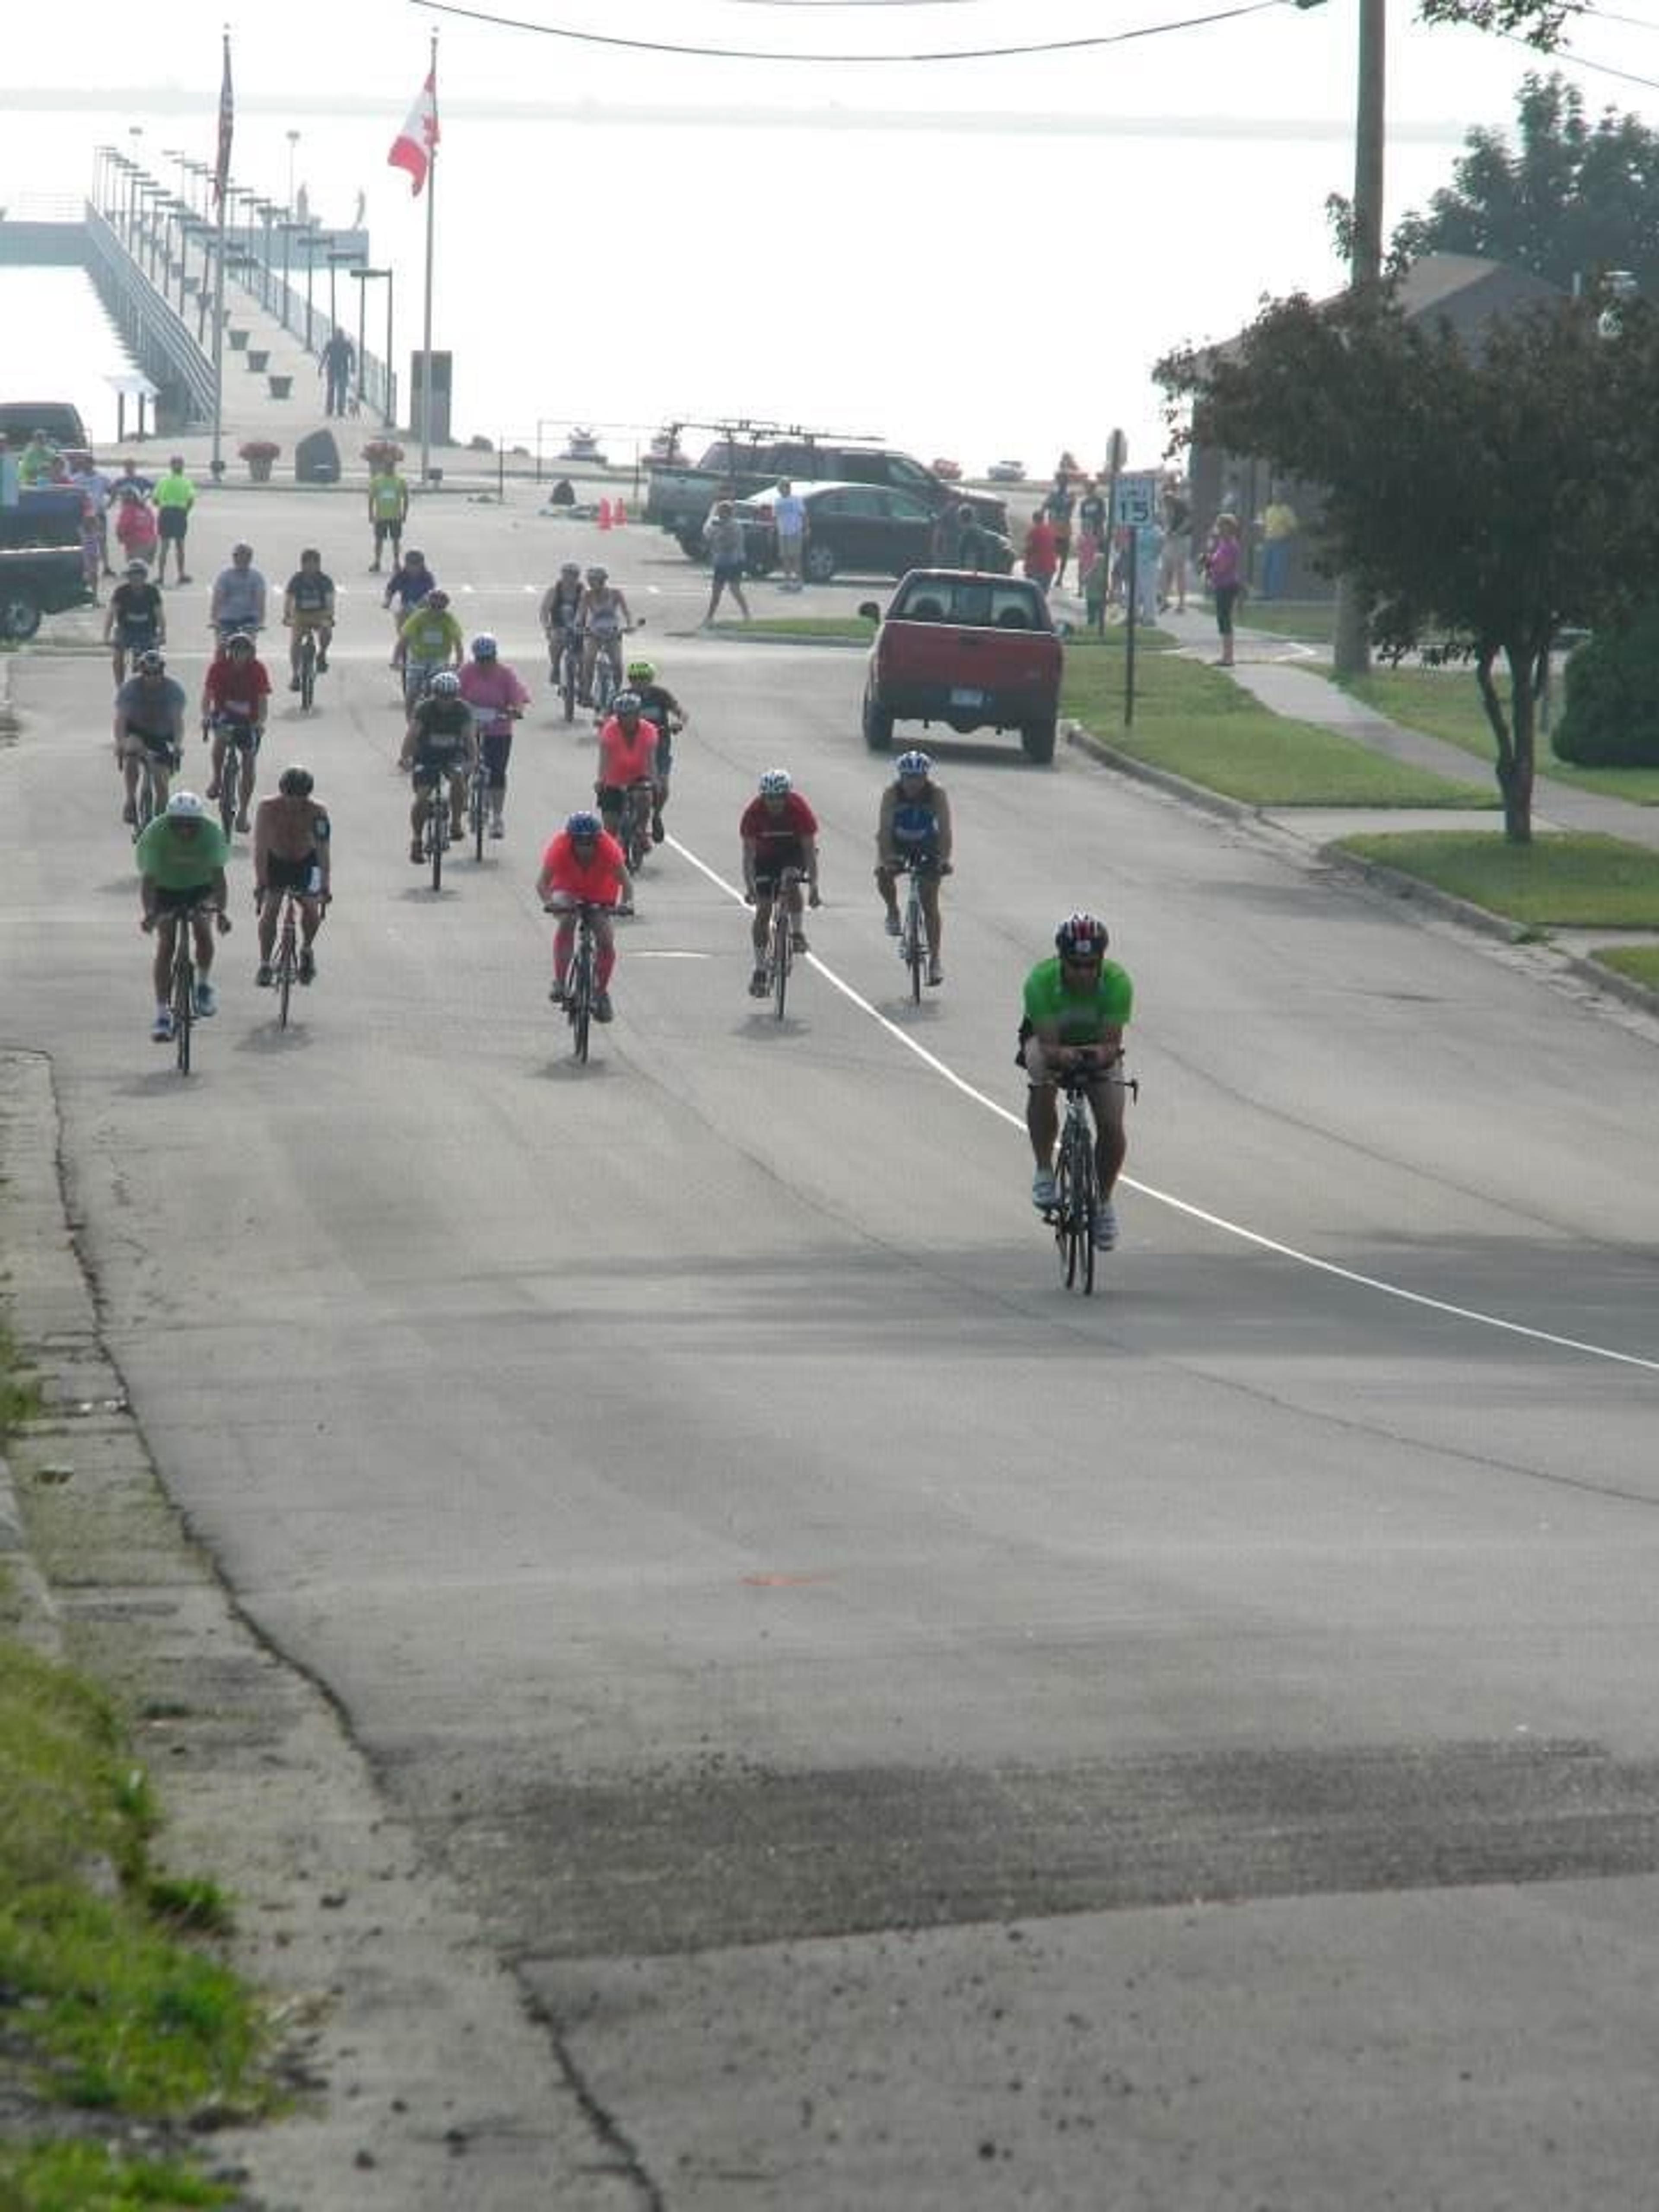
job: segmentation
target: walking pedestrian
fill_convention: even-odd
[[[702,626],[711,626],[723,592],[729,590],[746,622],[752,618],[740,584],[745,563],[744,523],[736,517],[731,500],[718,501],[705,531],[712,571],[711,595]]]
[[[337,325],[320,350],[318,373],[325,379],[325,412],[331,416],[345,416],[350,381],[356,362],[356,349],[350,338]]]

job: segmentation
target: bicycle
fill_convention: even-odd
[[[923,872],[939,872],[936,868],[929,872],[927,863],[912,859],[901,864],[901,871],[907,878],[907,893],[902,915],[898,945],[900,956],[909,973],[913,1003],[921,1004],[924,979],[930,957],[930,943],[920,887]]]
[[[623,844],[630,874],[636,875],[653,849],[653,821],[657,787],[650,778],[638,780],[625,787],[624,809],[618,827],[619,842]]]
[[[790,911],[787,893],[806,880],[805,872],[797,868],[785,868],[776,880],[773,895],[773,908],[767,957],[768,990],[774,1001],[775,1017],[781,1023],[784,1018],[788,982],[793,959],[793,934],[799,926],[799,917]]]
[[[222,929],[229,927],[222,910],[204,899],[173,911],[175,935],[169,988],[176,1066],[180,1075],[187,1075],[191,1071],[192,1025],[197,1017],[196,997],[198,988],[194,953],[194,924],[200,915],[210,913],[217,915]]]
[[[135,819],[131,830],[134,844],[160,810],[155,774],[158,758],[166,759],[169,775],[176,772],[180,763],[180,757],[177,750],[170,747],[160,757],[149,744],[142,745],[135,799]]]
[[[511,733],[512,718],[493,706],[471,708],[476,756],[468,781],[467,803],[468,830],[473,842],[476,861],[482,863],[492,811],[489,797],[489,773],[484,749],[486,738]]]
[[[245,755],[251,758],[258,747],[259,733],[254,725],[238,716],[221,714],[204,722],[203,734],[205,742],[215,730],[223,733],[225,740],[220,772],[218,801],[221,822],[227,838],[233,835],[241,807]]]
[[[1103,1200],[1100,1194],[1094,1124],[1087,1095],[1091,1088],[1103,1082],[1116,1083],[1138,1098],[1138,1081],[1092,1061],[1075,1062],[1055,1078],[1066,1102],[1056,1154],[1054,1202],[1044,1213],[1054,1231],[1063,1280],[1066,1289],[1076,1285],[1080,1275],[1083,1295],[1091,1295],[1094,1287],[1097,1248],[1094,1237],[1097,1219]]]
[[[561,640],[553,663],[553,681],[562,704],[564,720],[573,722],[580,686],[581,646],[579,633],[567,625],[560,633]]]
[[[319,653],[314,627],[308,623],[302,627],[298,652],[298,665],[300,706],[302,713],[310,713],[313,704]]]
[[[452,837],[451,805],[447,777],[443,769],[434,767],[422,831],[423,853],[431,867],[431,889],[435,895],[441,889],[443,857]]]
[[[595,633],[598,641],[592,690],[592,708],[596,721],[603,720],[609,713],[613,701],[621,686],[617,664],[621,650],[620,640],[622,633]]]
[[[401,671],[404,702],[406,712],[412,715],[415,709],[428,694],[433,678],[450,664],[446,661],[428,661],[415,659],[404,662]]]
[[[566,977],[563,1009],[573,1030],[573,1053],[579,1064],[588,1060],[591,1028],[597,994],[597,947],[592,919],[597,909],[586,901],[575,904],[576,935],[572,960]],[[558,915],[565,910],[549,904],[544,911]]]
[[[298,895],[289,886],[281,894],[283,901],[270,977],[277,995],[278,1026],[284,1030],[288,1026],[292,991],[299,978],[299,939],[300,909]]]

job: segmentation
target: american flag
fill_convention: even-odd
[[[222,206],[229,173],[234,129],[234,104],[229,40],[227,33],[223,43],[223,66],[219,114],[217,149],[213,187],[215,204]]]

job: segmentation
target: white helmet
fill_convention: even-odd
[[[191,790],[179,790],[170,794],[165,811],[170,818],[199,818],[206,816],[207,809],[202,798]]]

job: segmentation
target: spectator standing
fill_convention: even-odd
[[[43,429],[33,431],[19,458],[18,469],[21,486],[26,491],[51,483],[58,453]]]
[[[325,413],[343,416],[348,410],[348,398],[351,378],[356,364],[356,347],[349,337],[337,325],[320,350],[318,373],[325,379]]]
[[[167,473],[155,485],[154,500],[157,515],[159,550],[157,570],[157,582],[165,584],[168,547],[173,547],[177,583],[181,586],[191,581],[183,567],[185,539],[190,513],[197,495],[194,484],[185,471],[182,457],[175,455],[170,459]]]
[[[1054,581],[1058,560],[1058,536],[1045,506],[1033,515],[1024,539],[1022,559],[1024,574],[1047,597]]]
[[[1101,559],[1106,539],[1106,498],[1097,478],[1090,478],[1077,504],[1076,517],[1078,533],[1078,582],[1086,595],[1090,579],[1096,563]]]
[[[1217,515],[1203,557],[1204,572],[1213,597],[1218,629],[1221,642],[1219,665],[1234,665],[1234,612],[1243,588],[1243,549],[1237,517],[1225,509]]]
[[[154,490],[154,482],[139,472],[136,462],[129,459],[123,462],[120,474],[109,487],[109,495],[112,501],[116,502],[130,493],[148,501]]]
[[[803,587],[803,560],[808,513],[804,501],[793,492],[791,480],[780,480],[773,503],[773,516],[783,579],[781,589],[799,592]]]
[[[1167,607],[1173,599],[1176,612],[1185,612],[1191,542],[1190,507],[1183,484],[1176,481],[1167,488],[1163,503],[1164,544],[1160,568],[1158,600],[1160,608]]]
[[[378,460],[368,485],[368,514],[374,532],[374,555],[370,573],[380,572],[382,549],[389,540],[394,568],[401,559],[401,536],[410,506],[409,483],[398,471],[395,461],[388,456]]]
[[[127,562],[142,561],[147,568],[155,556],[159,536],[155,514],[148,499],[129,487],[118,499],[113,531]]]
[[[1070,476],[1061,468],[1044,501],[1042,512],[1053,527],[1055,544],[1054,583],[1063,587],[1066,570],[1070,556],[1076,502]]]
[[[1299,526],[1297,516],[1278,487],[1272,491],[1261,520],[1263,547],[1261,596],[1268,600],[1283,597],[1288,582],[1292,544]]]
[[[718,501],[705,531],[712,571],[711,596],[702,626],[711,626],[723,592],[729,589],[746,622],[752,618],[740,585],[744,565],[744,526],[735,515],[731,500]]]

